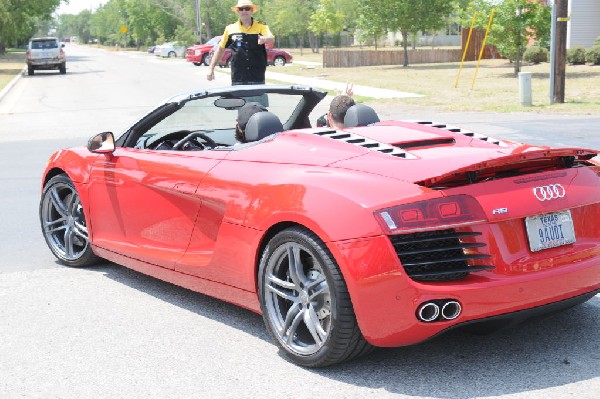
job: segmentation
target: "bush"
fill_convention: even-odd
[[[594,46],[599,45],[600,45],[600,36],[596,38],[595,41]]]
[[[537,64],[548,61],[548,50],[537,45],[533,45],[528,47],[524,53],[523,58],[525,61]]]
[[[586,63],[586,49],[581,46],[575,46],[573,47],[568,49],[567,52],[567,61],[569,64],[576,65],[582,65]]]
[[[593,64],[594,65],[600,65],[600,45],[595,45],[587,51],[586,57],[586,61]]]

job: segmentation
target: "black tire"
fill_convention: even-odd
[[[210,58],[208,54],[209,53],[204,53],[202,57],[202,63],[206,66],[210,66]]]
[[[228,58],[225,64],[226,69],[227,68],[230,68],[231,66],[231,58],[232,57]]]
[[[281,56],[278,56],[274,58],[273,63],[274,66],[285,66],[286,62],[285,57]]]
[[[193,62],[193,65],[197,66],[201,66],[203,64],[200,62]]]
[[[62,63],[61,65],[60,63],[59,70],[60,74],[66,74],[66,63]]]
[[[28,75],[30,76],[34,75],[34,67],[32,66],[28,66]]]
[[[174,51],[170,51],[168,54],[168,58],[174,58],[176,57],[176,53]]]
[[[259,298],[264,321],[270,334],[279,348],[288,359],[299,365],[309,367],[322,367],[348,360],[366,354],[372,350],[372,346],[366,342],[360,331],[344,279],[333,257],[322,241],[313,233],[303,227],[293,227],[280,232],[270,240],[261,257],[258,280],[259,286]]]
[[[84,211],[78,194],[74,185],[67,175],[62,174],[52,177],[44,187],[41,198],[39,212],[42,232],[49,248],[62,264],[73,267],[84,267],[92,265],[98,262],[100,258],[93,253],[91,248]]]

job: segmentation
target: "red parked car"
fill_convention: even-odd
[[[293,56],[285,50],[269,48],[267,46],[267,63],[270,65],[279,66],[283,66],[287,63],[291,63],[293,59]],[[221,67],[229,67],[231,61],[232,51],[226,47],[222,57],[218,64]],[[214,54],[214,50],[211,50],[208,60],[208,65]]]
[[[209,65],[209,60],[208,56],[213,47],[219,43],[221,36],[217,36],[210,39],[206,44],[197,44],[186,49],[186,60],[193,63],[194,65],[199,66],[203,64],[207,66]]]
[[[552,148],[501,140],[457,127],[424,121],[380,121],[374,110],[360,103],[348,109],[343,128],[315,127],[313,111],[327,93],[313,88],[290,85],[244,85],[221,88],[208,88],[176,96],[142,118],[116,139],[111,132],[98,133],[84,146],[59,151],[51,156],[43,174],[39,213],[43,235],[52,253],[64,264],[75,267],[90,266],[102,258],[184,287],[216,297],[262,314],[267,330],[286,357],[302,366],[323,367],[367,354],[373,346],[389,347],[416,344],[457,327],[493,329],[568,308],[589,300],[600,292],[600,163],[593,159],[600,151],[576,147]],[[246,143],[236,143],[236,116],[247,100],[261,102],[269,110],[252,115],[245,127]],[[554,335],[586,324],[572,326],[556,325]],[[596,329],[577,332],[591,337]]]

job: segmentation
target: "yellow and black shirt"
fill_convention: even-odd
[[[220,45],[223,48],[227,47],[232,50],[231,67],[231,72],[232,84],[265,83],[265,74],[267,63],[265,46],[257,44],[259,35],[266,36],[273,36],[267,25],[253,19],[250,27],[246,28],[239,20],[235,23],[228,25],[225,29]]]

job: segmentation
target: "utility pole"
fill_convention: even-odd
[[[554,79],[554,102],[559,103],[565,103],[565,81],[566,59],[567,25],[568,19],[568,0],[555,0],[556,17],[556,21],[552,21],[556,23],[555,36],[555,46]]]
[[[200,5],[200,0],[195,0],[196,21],[196,34],[199,43],[202,43],[202,34],[201,30],[202,24],[201,25]]]

